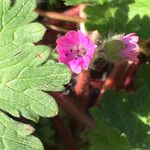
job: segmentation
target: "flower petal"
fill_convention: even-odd
[[[131,61],[135,61],[139,58],[137,57],[139,53],[139,47],[137,43],[139,39],[138,36],[137,37],[135,33],[131,33],[127,35],[121,37],[121,41],[125,44],[125,48],[121,50],[120,54],[121,54],[122,57],[126,58]]]
[[[85,36],[81,31],[75,31],[71,30],[65,35],[57,39],[56,44],[57,42],[57,44],[56,48],[59,55],[59,59],[58,57],[59,62],[61,62],[65,64],[74,72],[78,74],[83,70],[87,70],[89,66],[89,64],[91,60],[94,55],[95,51],[95,46],[92,41],[91,41],[89,37]]]

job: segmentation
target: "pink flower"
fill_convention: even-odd
[[[137,57],[139,53],[139,47],[137,43],[139,38],[137,37],[135,33],[129,33],[131,34],[121,36],[120,38],[124,45],[124,47],[121,51],[120,53],[122,57],[127,59],[131,61],[136,61],[138,58]]]
[[[59,55],[59,59],[58,57],[59,62],[66,64],[74,73],[78,74],[83,70],[87,70],[89,66],[89,64],[91,60],[94,55],[95,51],[95,46],[92,41],[91,41],[89,37],[85,36],[81,31],[69,31],[67,34],[57,39],[56,44],[57,42],[57,44],[56,48]]]

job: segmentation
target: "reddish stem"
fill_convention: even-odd
[[[122,84],[124,80],[126,68],[127,68],[127,62],[125,61],[121,63],[115,65],[115,67],[113,71],[110,75],[105,81],[101,89],[100,88],[99,96],[97,100],[97,105],[99,100],[101,98],[105,91],[109,88],[115,88],[116,90],[120,90],[123,86],[123,84]]]
[[[99,79],[91,79],[90,83],[92,87],[95,87],[93,88],[97,89],[101,88],[104,83],[105,82]]]
[[[90,73],[88,69],[87,71],[83,71],[79,74],[77,78],[77,82],[75,86],[75,90],[76,98],[78,101],[82,109],[86,111],[88,107],[89,101],[89,95],[90,91],[89,93],[90,78]]]
[[[89,128],[94,128],[94,123],[92,119],[83,111],[72,102],[72,99],[66,96],[62,93],[57,93],[51,92],[50,94],[54,97],[58,104],[64,111],[68,113],[75,119],[85,126]]]
[[[67,21],[74,22],[78,23],[86,21],[84,20],[86,19],[75,16],[74,17],[72,16],[66,15],[62,13],[53,12],[49,12],[38,9],[34,10],[41,16],[51,18],[58,20],[62,20]]]
[[[80,7],[78,7],[81,5],[79,5],[75,7],[73,7],[65,11],[64,14],[72,16],[70,15],[79,15]]]
[[[58,115],[54,117],[53,116],[52,121],[57,130],[65,145],[66,149],[67,150],[77,150],[77,149],[74,139],[69,131],[65,126],[59,115]]]
[[[133,82],[133,77],[136,71],[139,64],[139,61],[136,62],[131,64],[127,72],[124,84],[124,88],[126,89],[130,88],[129,87]]]

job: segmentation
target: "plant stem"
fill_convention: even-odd
[[[64,143],[66,148],[66,150],[77,150],[76,145],[74,139],[69,131],[65,126],[59,115],[56,116],[51,119],[58,132]]]
[[[105,81],[101,89],[100,88],[99,96],[96,102],[98,104],[99,99],[103,96],[104,92],[109,88],[115,88],[117,90],[121,90],[119,89],[123,88],[123,84],[125,76],[126,69],[128,64],[125,60],[124,62],[123,62],[116,64],[114,68],[112,73],[110,75]]]
[[[89,102],[89,98],[90,94],[89,96],[90,91],[89,93],[90,78],[90,73],[88,69],[87,71],[83,71],[79,74],[77,78],[77,82],[75,86],[75,93],[76,99],[80,105],[81,106],[81,110],[82,109],[85,111],[87,111]]]
[[[58,27],[54,25],[46,25],[46,27],[47,27],[58,32],[60,32],[67,33],[69,30],[59,27]]]
[[[67,15],[66,15],[62,13],[53,12],[49,12],[38,9],[34,10],[41,16],[42,16],[55,19],[60,20],[68,21],[72,22],[81,23],[79,22],[83,22],[86,20],[84,19],[79,17],[73,16],[75,17]]]
[[[133,82],[133,77],[135,73],[135,71],[136,71],[138,66],[137,65],[139,64],[135,63],[132,63],[128,69],[126,76],[126,78],[124,84],[124,88],[126,89],[130,88],[129,87]]]
[[[95,125],[94,124],[93,120],[83,111],[72,102],[72,99],[66,96],[62,93],[58,92],[57,93],[55,92],[51,92],[50,95],[52,95],[55,99],[58,104],[64,111],[68,113],[75,119],[85,126],[89,128],[94,128]]]
[[[80,10],[80,5],[73,7],[69,9],[62,13],[70,16],[74,15],[78,15]]]

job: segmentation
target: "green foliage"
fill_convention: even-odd
[[[51,5],[59,3],[60,0],[48,0],[49,4]]]
[[[150,65],[143,65],[141,66],[140,66],[137,72],[137,77],[136,77],[138,85],[144,87],[148,87],[150,90],[150,79],[149,74],[150,76]]]
[[[55,130],[54,132],[52,124],[49,118],[40,118],[39,123],[34,126],[36,130],[34,134],[41,140],[43,144],[54,145],[56,144],[54,136],[55,136]]]
[[[90,145],[90,146],[89,150],[97,150],[102,149],[107,150],[111,149],[120,150],[129,150],[134,149],[143,150],[150,149],[150,113],[150,103],[149,74],[150,66],[148,65],[143,65],[145,66],[141,66],[137,73],[137,77],[139,85],[144,88],[140,88],[137,92],[129,94],[124,91],[116,92],[113,90],[107,90],[103,97],[101,101],[101,109],[95,108],[94,107],[91,111],[92,115],[94,118],[96,125],[95,129],[89,134],[89,138],[88,138]]]
[[[83,3],[95,4],[93,5],[98,4],[99,4],[103,2],[105,0],[63,0],[65,1],[65,5],[77,5]]]
[[[50,51],[47,46],[34,46],[33,42],[39,41],[42,37],[45,31],[44,27],[37,23],[29,23],[36,18],[36,14],[32,12],[36,6],[36,0],[18,0],[11,8],[8,0],[2,0],[0,6],[1,16],[0,29],[1,27],[0,38],[0,53],[1,51],[0,60],[0,108],[5,111],[6,111],[15,116],[18,117],[21,115],[25,117],[36,121],[41,116],[49,117],[57,114],[57,106],[55,102],[52,97],[41,91],[56,91],[63,90],[63,84],[65,84],[69,81],[70,77],[69,72],[66,67],[60,64],[49,61],[45,62],[49,55]]]
[[[32,134],[34,130],[31,126],[17,122],[11,119],[2,113],[0,113],[0,149],[3,150],[43,150],[43,147],[40,141],[35,137],[30,135],[31,134]]]
[[[61,0],[43,0],[43,1],[47,7],[48,10],[51,11],[60,11],[61,9],[61,12],[64,8],[63,9],[64,5],[63,7],[62,2]]]
[[[88,6],[85,10],[86,13],[88,17],[88,19],[86,23],[86,26],[88,30],[97,30],[101,33],[106,36],[111,32],[116,33],[120,33],[124,32],[126,33],[135,32],[142,38],[149,38],[150,32],[149,28],[150,20],[149,16],[150,14],[149,9],[150,5],[149,1],[145,0],[121,0],[115,1],[117,0],[110,0],[112,1],[105,0],[103,4],[101,4],[94,6]]]
[[[146,150],[150,149],[150,113],[150,80],[149,76],[150,72],[150,65],[143,65],[139,67],[137,72],[136,79],[138,84],[141,88],[134,93],[129,94],[124,91],[116,92],[113,90],[107,90],[103,97],[101,101],[101,109],[95,108],[91,110],[92,115],[96,123],[95,129],[90,133],[88,138],[90,145],[89,150],[97,150],[101,149],[106,150],[112,149],[119,150],[132,150],[130,149]]]
[[[124,91],[122,91],[118,93],[112,90],[109,90],[105,93],[103,98],[101,102],[101,110],[99,110],[99,113],[94,113],[94,117],[99,119],[99,123],[97,125],[93,135],[91,136],[95,136],[95,134],[100,137],[105,137],[105,140],[101,140],[101,138],[99,138],[99,140],[94,139],[92,143],[92,147],[94,145],[99,147],[104,145],[100,145],[100,141],[102,141],[102,144],[109,145],[107,146],[112,145],[111,147],[115,146],[121,142],[110,141],[109,137],[111,134],[111,139],[113,140],[122,135],[124,136],[124,139],[127,135],[127,138],[133,149],[137,149],[142,150],[150,149],[150,117],[150,90],[147,88],[141,88],[135,93],[128,94]],[[123,148],[127,150],[131,148],[127,147],[124,147],[122,143],[122,146],[118,145],[117,145],[118,147],[114,149],[118,149]],[[107,129],[100,129],[101,127],[102,126]],[[103,121],[107,122],[103,126]],[[127,140],[123,139],[126,141],[127,143]],[[109,134],[110,131],[110,135]]]
[[[33,44],[41,39],[46,29],[41,25],[37,23],[32,22],[37,18],[37,14],[33,12],[36,7],[36,0],[15,0],[13,4],[11,0],[0,0],[0,109],[16,117],[24,116],[24,117],[38,122],[39,116],[47,117],[51,117],[56,115],[58,111],[57,105],[54,99],[48,94],[43,91],[59,91],[64,89],[63,85],[69,82],[70,78],[70,72],[64,65],[48,60],[50,52],[49,48],[45,46],[36,46]],[[33,131],[28,132],[26,125],[19,125],[19,123],[13,121],[1,113],[0,115],[1,121],[1,139],[0,150],[7,149],[12,150],[16,149],[19,150],[30,150],[34,149],[42,150],[43,148],[40,143],[35,137],[29,136]],[[15,126],[20,126],[22,127],[19,131]]]
[[[95,108],[91,110],[92,116],[94,117],[96,125],[96,127],[89,135],[90,146],[89,150],[100,150],[98,149],[107,150],[111,150],[109,149],[116,150],[130,150],[131,148],[130,144],[128,142],[127,137],[123,134],[122,134],[116,129],[109,126],[107,122],[103,119],[103,115],[101,111],[98,109]]]

